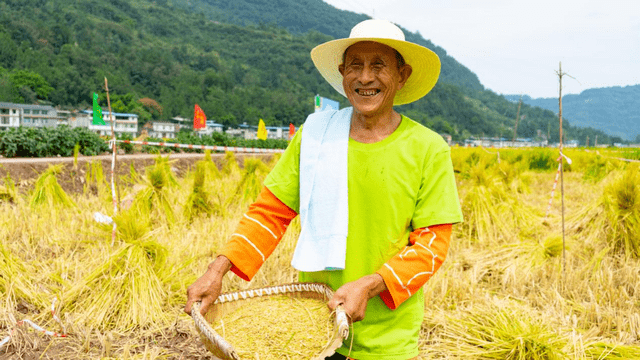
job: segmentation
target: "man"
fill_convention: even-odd
[[[220,293],[222,277],[230,270],[249,281],[278,243],[290,221],[300,213],[302,228],[292,263],[300,271],[299,282],[323,282],[337,291],[327,305],[332,309],[342,305],[354,325],[349,338],[331,359],[411,359],[418,356],[418,340],[425,306],[422,287],[441,265],[447,253],[453,224],[460,222],[462,218],[448,146],[439,135],[394,111],[393,106],[412,102],[426,95],[436,83],[440,69],[438,56],[424,47],[404,41],[404,33],[388,21],[367,20],[354,27],[349,38],[330,41],[313,49],[310,55],[322,76],[339,92],[348,98],[352,108],[310,116],[265,181],[265,188],[241,221],[236,232],[203,276],[189,287],[185,311],[189,314],[193,301],[201,301],[203,314]]]

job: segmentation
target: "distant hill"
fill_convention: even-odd
[[[640,135],[640,85],[622,87],[618,86],[614,87],[588,89],[577,95],[563,95],[563,117],[570,120],[572,125],[579,127],[590,127],[601,130],[610,135],[633,141]],[[523,96],[523,103],[554,111],[557,115],[558,109],[558,98],[538,98],[534,99],[528,96]],[[520,95],[505,95],[507,99],[516,102],[520,99]]]
[[[273,24],[285,28],[295,34],[302,34],[312,30],[317,31],[335,38],[348,37],[351,29],[355,24],[369,18],[368,16],[338,9],[320,0],[233,0],[171,0],[172,5],[193,12],[200,12],[210,19],[221,22],[238,24],[244,26],[250,25]],[[475,91],[484,89],[476,74],[459,63],[442,48],[437,46],[417,33],[413,33],[403,28],[407,40],[424,46],[434,51],[441,59],[442,67],[440,80],[464,88]]]
[[[231,127],[241,123],[256,124],[260,118],[270,125],[300,124],[313,109],[313,97],[318,93],[348,106],[348,101],[337,93],[323,80],[310,59],[309,52],[314,46],[337,37],[348,36],[350,28],[367,16],[339,10],[319,0],[88,0],[0,0],[0,101],[32,103],[39,102],[67,108],[90,108],[92,92],[98,92],[104,106],[104,78],[108,77],[113,111],[137,113],[141,121],[193,115],[194,104],[198,104],[210,119]],[[440,57],[443,65],[440,81],[428,95],[416,102],[398,107],[399,111],[437,132],[452,134],[454,141],[473,136],[513,136],[517,106],[503,97],[485,89],[475,74],[419,34],[405,31],[407,39],[433,49]],[[557,141],[559,130],[554,112],[524,104],[521,110],[516,136]],[[618,141],[599,130],[573,127],[568,120],[563,129],[567,139],[599,138],[599,144]]]

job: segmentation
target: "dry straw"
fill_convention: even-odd
[[[67,195],[57,181],[56,177],[62,170],[63,164],[58,165],[50,165],[48,169],[40,175],[36,181],[35,186],[30,199],[30,203],[33,208],[45,206],[49,208],[64,207],[71,208],[76,206],[72,199]]]
[[[598,244],[602,247],[610,247],[615,252],[628,257],[640,258],[640,207],[640,172],[636,165],[629,165],[625,171],[612,172],[608,177],[603,194],[594,202],[588,205],[570,217],[571,226],[568,228],[573,232],[581,236],[588,242]]]

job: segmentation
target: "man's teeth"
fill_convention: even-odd
[[[360,89],[358,92],[359,95],[364,96],[372,96],[377,94],[378,92],[378,90],[366,90]]]

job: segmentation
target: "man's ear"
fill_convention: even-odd
[[[401,89],[409,78],[412,73],[412,69],[411,65],[407,64],[404,64],[404,65],[400,67],[399,72],[400,76],[399,87],[398,89]]]
[[[344,66],[344,62],[342,65],[341,63],[338,67],[338,69],[342,76],[344,76],[344,71],[345,67]]]

